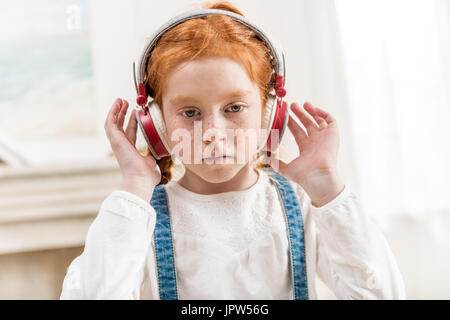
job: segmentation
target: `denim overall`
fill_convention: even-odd
[[[287,222],[290,251],[290,268],[293,282],[293,286],[294,299],[301,300],[308,300],[308,295],[304,235],[302,218],[299,204],[296,195],[293,190],[287,179],[270,168],[266,170],[269,174],[276,187],[285,216]],[[176,276],[170,220],[167,202],[167,196],[163,185],[158,185],[154,190],[152,198],[150,203],[157,213],[156,222],[154,233],[154,240],[160,299],[163,300],[174,300],[178,299]]]

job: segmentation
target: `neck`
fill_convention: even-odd
[[[195,193],[202,194],[213,194],[226,192],[247,190],[251,187],[258,181],[259,173],[248,164],[247,164],[231,179],[225,182],[217,183],[211,183],[206,181],[191,171],[187,169],[184,175],[178,182],[181,186],[190,191]]]

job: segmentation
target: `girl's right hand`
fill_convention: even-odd
[[[131,113],[129,121],[126,130],[123,130],[123,126],[128,107],[128,101],[117,98],[110,110],[107,116],[104,127],[112,149],[121,169],[123,177],[122,185],[122,189],[135,194],[142,198],[148,202],[151,198],[154,188],[161,181],[161,173],[154,157],[150,154],[147,156],[142,156],[137,150],[135,146],[136,142],[137,126],[138,126],[135,112]]]

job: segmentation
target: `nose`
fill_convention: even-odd
[[[220,115],[216,114],[212,114],[204,118],[203,129],[202,127],[203,133],[203,139],[204,143],[208,145],[214,141],[218,142],[225,141],[227,136],[227,120]]]

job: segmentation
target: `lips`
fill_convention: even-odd
[[[211,157],[206,157],[202,159],[216,159],[214,158],[220,159],[218,158],[223,158],[232,157],[230,156],[229,156],[225,153],[220,152],[212,152]],[[219,155],[217,156],[215,156],[216,153]]]
[[[224,160],[228,158],[233,158],[230,156],[221,156],[219,157],[213,157],[207,158],[203,158],[203,160],[212,160],[210,161],[215,160],[224,159]]]

